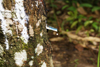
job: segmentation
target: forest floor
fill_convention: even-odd
[[[48,33],[49,37],[50,41],[51,41],[52,47],[53,48],[52,53],[53,59],[54,67],[96,67],[97,61],[97,56],[98,52],[94,50],[87,48],[82,48],[82,50],[77,50],[76,48],[76,44],[72,43],[74,42],[69,42],[68,37],[66,36],[59,35],[59,36],[51,34],[54,32],[50,32]],[[79,48],[81,49],[80,46]]]
[[[96,67],[97,63],[98,53],[98,48],[97,48],[99,44],[98,42],[91,42],[93,41],[97,39],[94,39],[93,38],[96,37],[94,33],[93,34],[91,33],[92,34],[92,38],[87,38],[89,39],[87,40],[93,39],[94,40],[86,42],[88,40],[83,41],[81,43],[82,38],[86,37],[88,36],[84,33],[88,30],[86,28],[83,32],[81,31],[78,33],[82,35],[81,36],[81,40],[80,37],[78,38],[79,35],[77,35],[77,37],[76,36],[76,35],[74,32],[75,35],[71,34],[70,33],[70,37],[68,37],[69,35],[62,34],[58,35],[54,35],[54,32],[50,31],[48,33],[49,39],[51,43],[53,49],[52,52],[54,67]],[[51,10],[47,13],[47,19],[48,25],[50,25],[56,28],[58,27],[59,29],[62,28],[66,30],[67,29],[69,29],[70,30],[70,26],[68,22],[66,24],[63,24],[63,23],[64,19],[65,21],[67,17],[68,19],[69,15],[66,13],[69,11],[65,10],[62,10],[62,8],[65,4],[64,2],[56,0],[57,2],[54,1],[53,5],[52,3],[52,6],[54,6],[53,8],[49,6],[51,5],[49,3],[47,3],[47,8]],[[71,40],[69,39],[75,37],[76,37],[76,38],[75,40],[75,38],[74,39],[70,41]],[[55,8],[54,4],[55,6],[56,4],[57,8]],[[82,10],[78,13],[83,12]],[[97,38],[98,41],[99,40],[100,42],[100,39]],[[75,30],[71,30],[72,31],[77,31]],[[85,42],[85,47],[84,48],[84,44]],[[62,23],[63,25],[62,27]],[[79,39],[78,41],[77,38],[78,39]]]

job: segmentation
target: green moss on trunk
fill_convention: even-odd
[[[5,49],[6,47],[4,43],[5,39],[4,35],[3,34],[1,29],[0,32],[1,30],[0,35],[2,39],[0,39],[0,45],[1,43],[4,49],[4,50],[2,61],[3,60],[5,59],[7,61],[3,62],[3,63],[5,67],[7,66],[8,67],[15,67],[13,66],[17,67],[17,65],[15,63],[14,56],[15,52],[20,52],[22,50],[26,50],[27,54],[27,61],[24,62],[23,67],[29,67],[29,63],[32,59],[34,63],[33,64],[34,67],[41,67],[42,63],[40,62],[45,62],[47,65],[47,67],[53,67],[50,65],[51,61],[50,63],[51,55],[51,45],[49,41],[47,36],[46,25],[45,20],[46,22],[46,16],[43,14],[46,14],[42,3],[38,3],[38,7],[34,5],[36,5],[36,2],[32,0],[24,0],[24,5],[26,14],[29,16],[29,20],[27,25],[26,23],[27,29],[28,27],[28,32],[26,33],[28,33],[30,37],[29,36],[29,40],[28,44],[25,44],[22,39],[21,37],[21,33],[20,31],[17,35],[16,29],[16,25],[14,22],[12,26],[11,24],[11,29],[13,33],[13,36],[12,36],[8,34],[7,33],[7,38],[9,42],[9,50],[7,50]],[[5,9],[11,10],[13,5],[14,8],[15,4],[15,0],[3,0],[3,5]],[[37,54],[35,50],[36,49],[38,44],[41,44],[39,45],[43,46],[43,52],[38,55]],[[32,26],[34,33],[33,35],[35,36],[30,36],[29,27],[29,25]],[[11,19],[13,22],[13,17]],[[1,66],[2,64],[2,63],[0,64]],[[34,6],[31,5],[33,4]],[[39,22],[39,27],[38,25]],[[1,59],[0,61],[1,63]]]

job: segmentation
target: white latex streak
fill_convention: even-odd
[[[18,20],[15,19],[16,21],[20,21],[19,22],[23,27],[23,31],[21,32],[22,36],[24,39],[23,39],[26,44],[28,43],[29,34],[28,36],[27,31],[27,26],[26,28],[25,23],[29,23],[26,21],[28,20],[28,16],[26,15],[25,10],[23,4],[23,0],[15,0],[16,4],[15,5],[15,10],[17,17]]]
[[[0,13],[1,25],[2,30],[5,37],[5,42],[7,51],[9,48],[9,46],[6,33],[7,30],[6,25],[6,20],[5,20],[3,15],[2,14],[3,10],[4,11],[3,5],[2,4],[3,0],[0,0]]]

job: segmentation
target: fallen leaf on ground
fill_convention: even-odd
[[[80,46],[82,45],[77,44],[76,46],[75,44],[75,48],[79,51],[83,51],[84,47]]]

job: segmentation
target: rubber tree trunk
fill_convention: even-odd
[[[46,22],[45,24],[46,18],[46,14],[44,8],[44,4],[42,0],[0,0],[0,67],[53,67],[51,53],[51,46],[48,40],[46,29]]]

